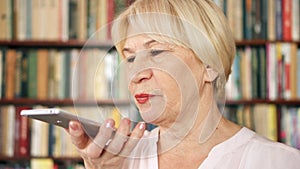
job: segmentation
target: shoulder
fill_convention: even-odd
[[[249,141],[246,147],[245,146],[245,150],[244,154],[242,158],[243,158],[244,165],[249,165],[255,168],[254,166],[258,167],[259,168],[296,168],[300,166],[300,151],[296,149],[281,143],[272,141],[265,138],[257,134],[254,134],[252,138]]]

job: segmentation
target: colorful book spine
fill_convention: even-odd
[[[288,41],[292,40],[292,0],[282,0],[282,30],[283,34],[282,39]]]

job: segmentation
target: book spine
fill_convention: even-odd
[[[278,40],[282,40],[282,28],[283,30],[282,25],[282,0],[275,0],[276,2],[276,39]]]
[[[259,66],[258,59],[258,52],[257,48],[252,48],[251,51],[251,77],[252,97],[253,99],[257,99],[258,97],[258,64]]]
[[[268,18],[267,23],[268,23],[267,27],[268,31],[267,30],[268,34],[268,40],[273,41],[276,39],[276,29],[275,31],[276,25],[276,5],[274,0],[268,0],[268,6],[267,4],[268,8],[267,6],[268,12]]]
[[[1,54],[2,52],[2,64],[3,62],[2,74],[1,89],[2,93],[1,91],[1,98],[5,98],[6,82],[5,83],[6,77],[6,68],[7,70],[6,66],[7,68],[6,61],[6,50],[2,49]]]
[[[21,96],[21,67],[22,57],[22,53],[21,51],[17,51],[16,56],[15,72],[15,77],[14,75],[15,80],[14,93],[14,97],[16,98],[20,98]]]
[[[244,36],[245,39],[249,40],[253,38],[252,33],[252,21],[253,23],[251,14],[252,8],[252,0],[244,0],[243,6],[244,4],[243,11],[243,16],[245,17],[243,17]]]
[[[48,97],[48,69],[48,50],[40,49],[38,50],[37,51],[37,98],[40,99],[47,99]]]
[[[7,49],[6,62],[6,76],[5,83],[6,88],[5,93],[5,98],[11,99],[14,98],[14,94],[15,80],[15,71],[16,61],[17,55],[15,50],[13,49],[9,49],[8,51]]]
[[[299,17],[300,13],[300,1],[298,0],[292,0],[292,29],[291,27],[292,31],[292,40],[295,41],[300,41],[300,21]]]
[[[36,50],[31,50],[29,51],[28,60],[28,92],[28,97],[31,98],[36,98],[37,96],[37,54]]]
[[[291,57],[290,64],[290,78],[291,82],[290,80],[291,88],[291,99],[296,100],[297,98],[297,88],[298,84],[297,83],[297,65],[298,67],[297,62],[297,44],[293,43],[290,44],[291,48],[290,53]]]
[[[266,72],[266,54],[265,49],[264,47],[260,47],[259,50],[259,55],[258,53],[259,58],[259,62],[258,77],[258,81],[259,85],[258,86],[258,90],[259,98],[264,99],[268,98],[267,97],[266,80],[267,79]]]
[[[283,73],[284,79],[283,83],[284,99],[288,99],[287,100],[291,98],[291,65],[291,47],[289,43],[282,43],[282,53],[284,61],[284,71]]]
[[[114,19],[115,9],[115,1],[113,0],[107,0],[108,5],[107,9],[108,7],[108,9],[107,13],[108,11],[107,18],[108,16],[107,21],[107,28],[108,26],[107,32],[108,30],[107,35],[107,39],[110,40],[111,40],[111,31],[112,23]]]
[[[31,154],[29,154],[30,150],[29,139],[29,119],[25,116],[21,116],[20,113],[23,110],[30,109],[30,107],[22,106],[18,107],[16,107],[16,113],[15,130],[16,128],[15,135],[15,156],[20,157],[27,157]]]
[[[2,88],[2,82],[4,81],[3,78],[4,65],[5,65],[3,62],[3,52],[0,48],[0,100],[2,97],[2,91],[3,93]]]
[[[28,69],[29,69],[28,66],[28,53],[27,51],[23,51],[22,53],[21,68],[21,97],[25,98],[28,97]]]
[[[277,84],[278,89],[277,87],[278,98],[282,99],[283,97],[282,93],[283,91],[283,76],[284,78],[283,74],[284,70],[283,63],[284,65],[283,61],[284,61],[282,54],[281,45],[280,43],[276,43],[276,50],[277,66],[277,82],[278,86]]]
[[[283,40],[289,41],[292,40],[292,9],[292,0],[282,0],[282,19],[283,29],[282,27],[283,35]]]
[[[300,63],[300,50],[298,47],[297,56],[297,82],[298,86],[297,91],[297,98],[300,99],[300,86],[299,88],[300,80],[300,65],[299,67]]]

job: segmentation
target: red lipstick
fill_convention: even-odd
[[[143,104],[147,102],[151,96],[150,94],[140,93],[142,94],[136,94],[135,96],[136,100],[139,104]]]

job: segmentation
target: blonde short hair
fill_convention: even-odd
[[[112,37],[118,51],[120,52],[124,46],[124,42],[129,35],[128,28],[132,27],[139,32],[144,33],[155,33],[161,35],[167,35],[168,39],[166,36],[159,36],[162,38],[154,40],[169,42],[176,45],[180,45],[191,49],[202,62],[222,74],[223,74],[227,80],[231,70],[231,66],[233,62],[235,54],[235,43],[226,18],[220,8],[210,0],[136,0],[131,6],[118,16],[113,25],[112,32]]]

